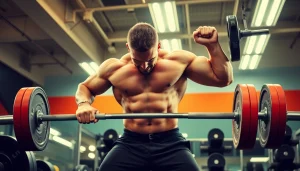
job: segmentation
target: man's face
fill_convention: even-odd
[[[131,58],[133,63],[142,74],[147,75],[152,71],[154,67],[157,62],[158,56],[158,49],[160,48],[154,47],[149,50],[145,52],[139,52],[132,49],[129,49],[130,55],[131,53]]]

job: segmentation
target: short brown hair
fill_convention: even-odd
[[[158,35],[154,27],[151,25],[147,23],[136,23],[129,31],[127,37],[127,42],[128,42],[130,47],[137,51],[142,52],[144,52],[150,49],[157,43]]]

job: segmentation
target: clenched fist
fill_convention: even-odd
[[[99,120],[95,119],[95,114],[98,113],[98,110],[93,107],[89,104],[88,103],[84,103],[84,104],[79,105],[77,110],[76,112],[76,116],[79,123],[91,123],[91,122],[95,123]]]
[[[218,42],[218,36],[217,31],[215,27],[205,26],[199,26],[193,33],[194,41],[199,44],[206,46],[208,45],[215,44]]]

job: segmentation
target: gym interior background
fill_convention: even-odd
[[[128,51],[125,46],[127,30],[137,22],[147,22],[154,25],[153,17],[149,5],[156,1],[148,0],[5,0],[0,0],[0,86],[0,115],[12,114],[13,102],[17,92],[21,87],[40,86],[45,90],[48,96],[51,114],[75,114],[76,108],[74,96],[78,83],[86,79],[89,74],[83,68],[83,62],[100,64],[108,58],[119,58]],[[234,82],[229,86],[221,88],[202,86],[189,81],[186,93],[179,106],[179,112],[231,112],[233,104],[233,92],[237,84],[252,84],[256,87],[258,95],[262,86],[267,83],[276,84],[281,84],[285,90],[287,101],[287,107],[289,111],[300,111],[300,83],[299,79],[300,71],[300,44],[298,40],[300,33],[300,0],[286,0],[278,5],[278,21],[273,23],[275,25],[265,25],[264,17],[261,26],[255,26],[256,11],[259,7],[261,0],[210,0],[175,0],[178,30],[174,32],[159,33],[160,40],[166,42],[171,39],[178,39],[180,43],[179,48],[191,51],[200,56],[208,56],[207,50],[203,46],[193,43],[192,32],[199,26],[203,25],[214,26],[218,30],[220,43],[225,53],[230,56],[227,33],[226,15],[237,15],[240,29],[244,29],[242,5],[245,9],[245,17],[248,29],[255,29],[268,28],[270,33],[265,40],[263,49],[259,52],[256,63],[247,65],[247,48],[250,37],[240,39],[242,61],[232,63],[234,71]],[[104,120],[96,124],[80,125],[75,121],[51,122],[52,137],[46,149],[40,152],[35,152],[36,158],[49,161],[58,166],[61,171],[70,170],[80,163],[88,165],[91,169],[97,166],[102,160],[95,148],[89,148],[90,144],[97,148],[96,138],[103,134],[107,129],[115,129],[119,135],[123,130],[122,120]],[[200,166],[206,166],[207,154],[200,154],[199,144],[206,141],[208,132],[214,128],[219,128],[224,132],[226,143],[231,144],[231,120],[194,120],[180,119],[179,128],[192,142],[192,150]],[[244,170],[248,161],[254,157],[268,157],[268,150],[260,147],[258,143],[253,150],[244,150],[242,161],[240,157],[240,151],[233,149],[231,153],[225,154],[226,164],[226,170]],[[114,99],[111,88],[101,96],[97,96],[93,104],[103,113],[121,113],[122,109]],[[13,127],[9,125],[0,125],[1,134],[13,136]],[[300,124],[296,121],[288,121],[288,125],[292,128],[294,136],[300,131]],[[270,0],[265,12],[257,15],[262,16],[273,9]],[[53,136],[58,137],[64,141],[53,141]],[[264,168],[268,168],[268,162],[264,162]],[[249,65],[254,65],[253,69],[249,69]],[[164,43],[162,48],[167,48]],[[251,43],[255,45],[260,43]],[[242,63],[246,61],[246,65]],[[299,155],[299,151],[295,152]]]

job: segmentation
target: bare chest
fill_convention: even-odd
[[[184,68],[179,66],[161,64],[157,64],[153,70],[150,74],[146,75],[141,74],[135,66],[131,65],[126,66],[122,68],[116,72],[111,76],[110,81],[115,89],[130,96],[134,96],[141,93],[146,92],[161,93],[171,91],[180,87],[184,84],[183,74]]]

